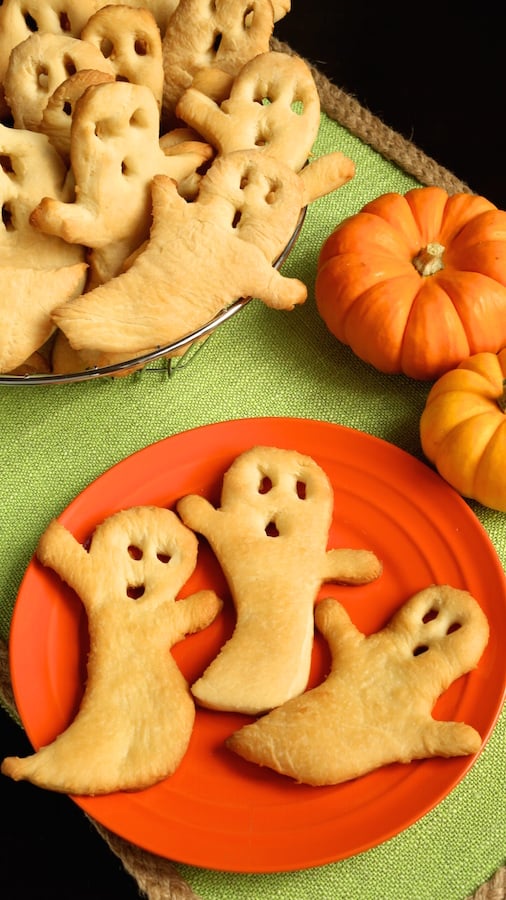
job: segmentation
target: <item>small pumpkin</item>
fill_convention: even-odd
[[[496,352],[506,346],[506,213],[482,196],[464,193],[450,195],[440,187],[413,188],[405,194],[389,193],[382,195],[339,224],[322,245],[318,260],[315,295],[318,310],[329,329],[338,340],[350,346],[356,355],[381,371],[392,374],[401,373],[419,380],[433,380],[476,352]]]
[[[454,369],[442,375],[430,389],[420,421],[420,438],[424,454],[435,466],[441,476],[465,497],[474,499],[488,507],[506,512],[506,348],[497,354],[484,352],[474,355],[462,362]]]

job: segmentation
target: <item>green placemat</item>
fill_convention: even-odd
[[[317,257],[322,242],[339,221],[379,194],[392,190],[403,192],[421,183],[438,183],[450,190],[464,190],[466,186],[384,126],[316,72],[324,109],[315,155],[339,149],[356,161],[356,177],[344,188],[310,205],[300,238],[282,271],[302,278],[310,288],[307,303],[290,313],[276,312],[255,301],[218,330],[202,347],[188,366],[179,368],[169,377],[162,366],[119,380],[100,380],[66,386],[0,388],[1,441],[0,446],[0,635],[5,645],[18,586],[42,529],[86,486],[115,462],[154,441],[201,424],[251,416],[300,416],[345,424],[381,437],[422,459],[417,425],[430,386],[399,376],[384,376],[364,364],[330,335],[316,312],[313,290]],[[482,885],[475,897],[504,897],[504,864],[506,852],[505,780],[506,772],[506,718],[503,712],[487,746],[467,776],[439,806],[406,831],[375,849],[338,863],[299,872],[262,875],[225,874],[183,865],[176,868],[96,827],[150,898],[191,898],[197,895],[207,900],[343,900],[463,900],[496,873],[492,887]],[[471,504],[495,545],[504,567],[506,559],[506,516]],[[5,704],[12,703],[5,667],[0,682]]]

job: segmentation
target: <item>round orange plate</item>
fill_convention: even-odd
[[[145,503],[171,507],[184,493],[203,493],[218,505],[222,475],[239,452],[258,444],[294,449],[312,456],[330,476],[335,492],[335,510],[329,545],[373,549],[383,562],[384,572],[375,583],[357,587],[325,585],[324,592],[342,601],[355,624],[366,634],[379,629],[411,594],[433,583],[446,583],[470,591],[484,609],[490,623],[490,640],[476,670],[456,681],[435,705],[434,716],[462,720],[478,729],[485,743],[500,712],[506,689],[503,649],[506,642],[506,587],[503,569],[488,535],[466,503],[427,466],[391,444],[355,430],[318,421],[283,418],[261,418],[220,423],[181,433],[145,448],[111,468],[81,493],[61,515],[61,522],[83,543],[99,521],[121,508]],[[348,857],[383,842],[412,824],[444,798],[472,766],[475,756],[389,765],[361,778],[335,787],[311,787],[246,762],[224,748],[223,739],[247,720],[245,716],[198,710],[190,747],[175,775],[146,791],[73,799],[92,817],[122,837],[154,853],[182,862],[228,871],[263,872],[301,869]],[[11,638],[11,667],[16,700],[24,726],[35,747],[49,742],[71,722],[83,691],[87,644],[86,616],[77,597],[34,559],[27,569],[15,607]],[[209,628],[182,641],[173,652],[189,682],[196,678],[216,653],[234,621],[229,607]],[[185,595],[207,584],[227,599],[227,590],[211,552],[203,546],[196,571],[185,587]],[[316,636],[310,686],[323,678],[328,661],[326,648]]]

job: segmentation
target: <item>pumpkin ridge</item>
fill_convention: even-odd
[[[506,479],[491,480],[490,472],[499,471],[499,465],[506,457],[506,417],[501,421],[500,417],[495,420],[495,429],[490,436],[476,466],[473,487],[473,496],[480,497],[480,501],[486,505],[498,507],[506,511]],[[494,458],[499,464],[494,464]]]

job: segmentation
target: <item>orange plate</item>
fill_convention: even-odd
[[[188,431],[149,446],[114,466],[83,491],[65,510],[60,521],[83,542],[99,521],[121,508],[141,504],[172,506],[184,493],[203,493],[218,504],[222,476],[237,454],[257,443],[294,449],[312,456],[330,476],[335,492],[335,510],[329,545],[372,548],[383,562],[385,571],[376,583],[357,587],[325,585],[324,592],[342,601],[357,626],[366,633],[380,629],[396,609],[415,592],[433,583],[447,583],[471,592],[489,616],[491,638],[477,669],[456,681],[437,703],[434,716],[463,720],[477,728],[486,742],[499,714],[506,688],[504,663],[506,591],[503,569],[488,535],[464,501],[428,467],[395,446],[359,431],[318,421],[283,418],[263,418],[220,423]],[[146,791],[74,799],[89,815],[119,835],[152,852],[177,861],[229,871],[264,872],[311,867],[344,858],[381,843],[415,822],[447,795],[472,766],[475,757],[430,760],[387,766],[359,779],[333,787],[310,787],[244,761],[224,749],[223,738],[249,719],[243,716],[199,710],[189,749],[176,774]],[[50,741],[70,723],[83,690],[87,641],[86,618],[80,602],[53,573],[32,560],[22,583],[12,620],[11,663],[16,700],[24,726],[35,748]],[[173,651],[187,679],[194,680],[216,653],[234,621],[229,609],[209,628],[182,641]],[[186,594],[207,584],[226,597],[226,587],[211,553],[203,548],[196,571],[184,589]],[[326,646],[316,637],[310,685],[320,681],[328,664]]]

